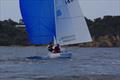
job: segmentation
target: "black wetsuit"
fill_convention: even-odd
[[[49,47],[48,45],[48,49],[51,53],[53,50],[52,46],[53,47],[51,44]]]

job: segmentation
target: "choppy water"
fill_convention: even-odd
[[[83,48],[71,47],[66,49],[69,50],[73,52],[73,56],[72,59],[55,60],[37,61],[33,60],[35,61],[25,59],[25,57],[32,56],[36,56],[47,55],[47,49],[44,47],[0,47],[0,80],[43,80],[43,79],[52,77],[57,76],[70,76],[89,75],[120,75],[120,48]]]

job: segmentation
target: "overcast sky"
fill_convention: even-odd
[[[87,18],[93,19],[99,17],[103,17],[105,15],[120,15],[120,0],[79,0],[80,2],[81,8],[84,14]],[[19,6],[19,0],[0,0],[0,20],[3,20],[11,18],[12,19],[16,21],[18,21],[21,17]]]

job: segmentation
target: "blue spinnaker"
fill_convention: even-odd
[[[55,32],[55,23],[54,8],[54,0],[20,0],[20,6],[23,19],[26,26],[26,30],[27,30],[30,41],[34,44],[47,44],[53,41],[54,40]]]

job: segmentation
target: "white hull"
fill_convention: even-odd
[[[49,52],[48,54],[49,58],[67,58],[68,56],[68,58],[72,56],[72,53],[70,52],[63,52],[54,54],[54,53]]]

